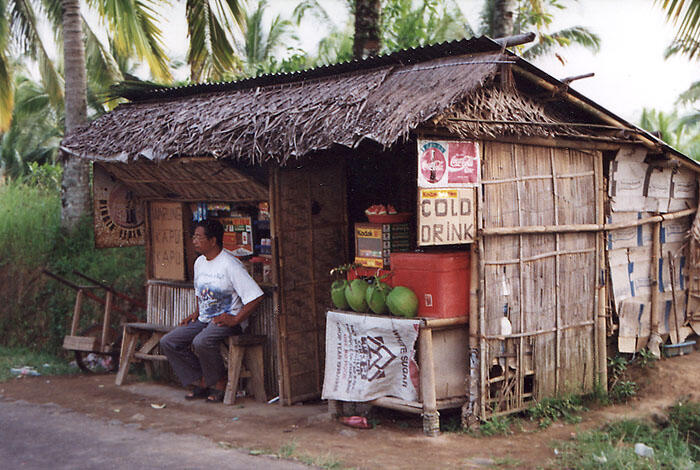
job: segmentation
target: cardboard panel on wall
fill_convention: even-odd
[[[480,177],[480,157],[478,143],[471,141],[438,141],[418,140],[418,188],[470,187],[478,184]]]
[[[678,169],[654,167],[646,163],[647,156],[647,150],[641,147],[633,146],[626,146],[619,150],[611,166],[611,179],[608,191],[613,212],[657,212],[664,213],[682,210],[695,206],[696,176],[692,171],[682,168]]]
[[[95,235],[95,247],[102,248],[143,245],[145,241],[144,234],[144,203],[136,197],[131,190],[104,170],[100,165],[94,165],[93,192],[93,215]]]
[[[472,243],[476,234],[475,223],[475,197],[473,188],[440,188],[436,189],[419,189],[418,219],[418,246],[462,244]]]
[[[153,276],[157,279],[174,280],[185,280],[185,264],[183,220],[183,204],[176,202],[151,202],[150,207],[151,247],[151,259]]]

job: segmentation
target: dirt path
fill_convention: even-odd
[[[423,437],[420,418],[384,411],[379,412],[379,424],[373,430],[357,430],[346,427],[329,418],[323,403],[286,407],[256,403],[246,398],[233,406],[184,401],[182,390],[170,385],[131,381],[121,387],[114,386],[114,375],[21,378],[0,385],[0,396],[4,401],[23,400],[38,404],[52,403],[89,416],[109,421],[115,419],[138,428],[205,437],[223,445],[275,454],[313,458],[317,464],[340,462],[345,467],[365,469],[376,468],[391,469],[478,468],[488,461],[511,462],[513,468],[534,469],[554,459],[553,445],[556,440],[570,439],[572,434],[627,417],[650,417],[685,397],[700,402],[700,353],[696,352],[690,355],[657,362],[654,368],[644,370],[635,379],[641,387],[638,397],[627,404],[592,410],[584,414],[582,422],[576,425],[556,424],[541,432],[528,422],[512,436],[477,438],[457,433],[444,433],[438,438]],[[151,406],[165,404],[164,409]]]

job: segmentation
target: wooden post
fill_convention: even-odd
[[[79,288],[77,291],[76,300],[74,307],[74,312],[71,325],[71,331],[70,336],[77,336],[77,331],[79,324],[80,314],[82,306],[83,293],[83,289]]]
[[[561,307],[560,298],[561,294],[560,281],[560,242],[559,233],[555,233],[555,294],[555,327],[556,331],[555,336],[555,395],[561,393],[561,381],[560,377],[561,359]],[[549,148],[552,177],[553,201],[554,223],[555,227],[559,225],[558,212],[558,197],[557,182],[554,153],[554,148]]]
[[[595,322],[594,331],[594,338],[597,360],[597,373],[599,385],[607,392],[607,345],[606,322],[606,287],[604,282],[605,262],[605,232],[596,235],[596,247],[595,266],[596,286],[593,318]],[[605,218],[604,210],[605,190],[603,179],[603,170],[602,153],[598,151],[594,163],[594,173],[596,192],[596,223],[600,225],[604,224]]]
[[[425,434],[432,437],[438,436],[440,432],[439,423],[439,413],[437,410],[437,405],[435,385],[433,350],[432,337],[432,330],[429,328],[421,328],[419,334],[419,348],[420,385],[423,407],[423,429]]]
[[[480,282],[479,283],[479,313],[478,317],[479,353],[479,395],[478,399],[479,413],[479,418],[483,420],[486,416],[486,401],[487,397],[486,392],[486,350],[487,344],[485,338],[486,331],[485,322],[485,281],[484,236],[479,236],[477,240]],[[478,185],[477,188],[478,199],[477,204],[477,228],[483,231],[483,185]],[[484,145],[484,157],[486,157],[486,148]]]
[[[650,332],[651,336],[659,335],[658,295],[659,291],[659,270],[660,248],[660,229],[661,223],[659,222],[653,224],[652,241],[652,262],[651,266],[652,272],[651,313],[651,327]]]
[[[102,329],[101,339],[99,348],[101,352],[106,352],[105,349],[107,345],[108,338],[110,327],[111,312],[112,306],[113,296],[111,290],[106,292],[105,306]]]

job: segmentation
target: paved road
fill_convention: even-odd
[[[310,467],[298,463],[261,456],[252,456],[245,452],[233,449],[225,449],[200,436],[180,435],[136,428],[117,421],[105,422],[70,411],[53,404],[37,405],[21,401],[4,401],[0,396],[0,467],[4,470],[27,469],[43,470],[50,469],[54,470],[159,469],[177,470],[212,469],[309,470]]]

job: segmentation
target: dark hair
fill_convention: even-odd
[[[207,219],[196,222],[193,231],[198,227],[204,228],[205,236],[208,238],[216,237],[216,242],[219,247],[223,247],[223,240],[224,228],[222,224],[218,221],[213,219]]]

